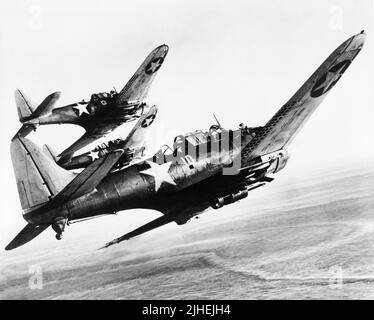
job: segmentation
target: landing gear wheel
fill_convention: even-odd
[[[62,234],[64,231],[67,220],[67,218],[63,217],[59,217],[61,218],[57,218],[52,224],[52,228],[56,233],[55,237],[56,237],[57,240],[61,240],[62,238]]]

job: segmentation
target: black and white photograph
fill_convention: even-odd
[[[229,301],[248,300],[374,300],[374,4],[374,0],[232,0],[138,0],[83,0],[77,1],[9,0],[0,2],[0,99],[1,103],[0,300],[139,300],[138,317],[230,317],[234,311]],[[161,301],[191,301],[179,309]]]

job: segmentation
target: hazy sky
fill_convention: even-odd
[[[10,140],[20,126],[13,97],[14,89],[21,88],[36,103],[40,103],[51,91],[63,91],[59,106],[89,98],[92,93],[110,90],[114,85],[119,91],[153,48],[164,43],[170,46],[169,53],[152,86],[148,101],[159,106],[158,122],[162,132],[169,136],[200,128],[206,130],[213,122],[212,112],[216,114],[225,128],[236,128],[241,121],[250,126],[263,125],[296,91],[333,50],[349,37],[365,29],[368,35],[365,47],[338,84],[331,92],[295,140],[291,149],[292,159],[288,166],[289,174],[323,168],[367,162],[373,159],[374,116],[373,99],[373,0],[336,0],[302,1],[298,0],[250,1],[190,1],[161,0],[153,1],[2,1],[0,5],[0,58],[1,144],[3,151],[1,159],[1,186],[2,196],[0,218],[0,251],[24,225],[9,153]],[[40,144],[47,142],[58,151],[62,151],[83,133],[83,129],[69,125],[42,127],[31,138]]]

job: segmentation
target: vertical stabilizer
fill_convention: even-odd
[[[18,137],[11,141],[11,155],[22,209],[26,210],[49,201],[55,195],[60,191],[74,178],[74,174],[60,167],[37,146],[31,141],[27,139]]]
[[[22,122],[31,117],[31,116],[35,110],[36,109],[30,99],[19,89],[15,91],[15,98],[19,119],[19,121]]]
[[[49,145],[45,144],[43,146],[43,150],[45,154],[55,162],[56,162],[59,160],[59,156],[58,158],[57,154]]]

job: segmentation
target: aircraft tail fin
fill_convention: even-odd
[[[18,113],[20,122],[22,123],[31,119],[37,118],[46,114],[52,111],[56,102],[60,98],[61,92],[55,92],[47,96],[39,106],[35,107],[31,100],[19,89],[15,91],[15,99]]]
[[[18,90],[15,91],[15,99],[19,118],[20,122],[24,122],[26,120],[30,118],[36,109],[34,105],[30,100],[22,91],[18,89]]]
[[[28,223],[21,231],[5,248],[5,250],[11,250],[23,245],[36,237],[49,227],[49,225],[36,225]]]
[[[58,153],[54,151],[51,147],[46,144],[43,145],[43,150],[45,154],[55,162],[56,162],[60,159],[59,158],[57,154]]]
[[[51,200],[53,196],[60,192],[76,175],[60,167],[37,146],[31,141],[25,138],[17,137],[11,141],[11,156],[19,194],[22,209],[26,210],[42,204]]]

